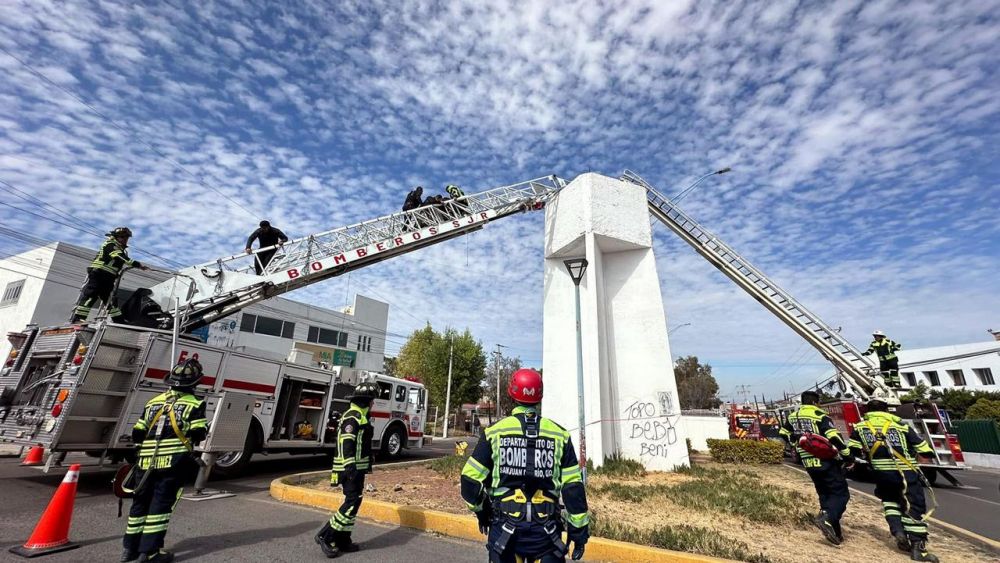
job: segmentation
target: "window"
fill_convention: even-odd
[[[310,326],[308,333],[307,340],[311,342],[344,347],[347,343],[347,333],[318,327]]]
[[[359,335],[358,338],[357,350],[362,351],[371,352],[371,342],[372,338],[369,336],[363,336]]]
[[[409,407],[414,410],[419,411],[423,409],[424,405],[424,398],[422,390],[415,388],[409,388],[408,393],[408,399]]]
[[[947,370],[948,375],[951,377],[955,386],[966,386],[966,381],[962,369],[957,370]]]
[[[914,372],[902,372],[901,374],[906,381],[909,387],[916,387],[916,378]]]
[[[21,279],[7,284],[0,301],[0,306],[6,306],[13,305],[17,303],[21,294],[25,280]]]
[[[244,313],[242,319],[240,326],[240,331],[292,339],[294,335],[295,324],[294,323],[274,318]]]
[[[407,400],[407,388],[402,385],[397,385],[395,391],[395,402],[403,402]]]
[[[389,400],[391,396],[392,389],[392,385],[390,383],[382,382],[377,382],[379,390],[379,395],[376,399],[383,400]]]
[[[941,385],[939,376],[937,371],[930,371],[926,372],[922,372],[932,387],[937,387]]]
[[[973,371],[974,373],[983,385],[995,385],[995,381],[992,373],[990,368],[974,368]]]

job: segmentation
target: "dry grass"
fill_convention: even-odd
[[[840,547],[830,546],[808,522],[805,516],[818,510],[814,489],[809,477],[785,466],[738,466],[703,463],[671,473],[642,473],[625,463],[616,469],[591,473],[588,495],[594,521],[592,535],[758,563],[798,563],[802,561],[836,563],[870,561],[905,563],[910,558],[895,549],[877,501],[854,494],[843,521],[846,543]],[[460,459],[446,459],[431,464],[388,471],[377,471],[367,479],[374,489],[366,492],[366,497],[460,514],[468,513],[459,493]],[[932,529],[930,548],[945,562],[998,561],[995,557],[952,535]],[[323,481],[314,486],[329,490]]]

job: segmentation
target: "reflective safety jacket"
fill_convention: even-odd
[[[337,483],[339,473],[343,472],[349,466],[353,465],[359,473],[371,473],[371,457],[373,433],[373,428],[368,419],[369,408],[363,408],[351,402],[350,408],[342,415],[338,425],[337,442],[337,450],[333,463],[331,479],[331,483]]]
[[[568,524],[578,528],[589,524],[588,506],[579,463],[568,432],[551,420],[540,416],[536,407],[516,406],[511,415],[486,428],[475,449],[465,465],[461,477],[461,493],[471,511],[482,511],[484,502],[491,502],[495,510],[517,520],[531,522],[537,520],[541,523],[559,517],[559,499],[561,495],[566,507]]]
[[[916,471],[916,460],[914,452],[933,457],[933,450],[915,431],[911,426],[902,421],[900,417],[886,412],[872,411],[864,415],[864,419],[855,425],[850,437],[849,445],[858,456],[868,459],[874,469],[880,471]]]
[[[140,268],[142,266],[139,262],[130,258],[127,253],[126,247],[122,246],[115,238],[109,237],[102,245],[96,256],[88,268],[89,269],[104,271],[117,276],[125,266]]]
[[[134,443],[140,444],[137,464],[139,469],[165,469],[177,466],[183,458],[191,452],[195,444],[204,439],[207,434],[208,427],[205,415],[205,401],[188,392],[172,389],[151,399],[146,405],[142,416],[133,427],[132,435]]]
[[[844,456],[850,455],[850,450],[839,432],[833,424],[827,413],[817,406],[804,404],[795,412],[789,415],[787,421],[779,431],[780,435],[795,447],[803,466],[808,468],[820,466],[821,460],[798,446],[798,441],[802,435],[809,433],[815,434],[825,437]]]
[[[873,340],[864,354],[865,355],[876,353],[880,362],[885,361],[889,361],[897,357],[895,352],[901,349],[901,345],[887,338],[883,338],[880,340]]]

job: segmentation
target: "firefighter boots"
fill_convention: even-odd
[[[926,540],[921,539],[919,540],[914,540],[912,543],[911,560],[918,561],[936,563],[939,561],[938,557],[928,551],[926,545]]]
[[[134,550],[124,549],[120,560],[122,563],[126,563],[137,560],[139,556],[139,552]]]
[[[346,532],[338,532],[335,536],[334,542],[337,549],[342,553],[348,553],[360,551],[360,546],[352,541],[350,533]]]
[[[174,560],[174,556],[172,552],[160,549],[158,551],[146,554],[147,553],[142,554],[138,559],[139,563],[169,563]]]
[[[327,522],[315,536],[315,541],[320,547],[322,551],[327,558],[335,558],[340,555],[340,551],[337,546],[333,544],[335,536],[333,530]]]
[[[825,511],[821,511],[812,521],[815,526],[820,530],[825,538],[833,545],[840,545],[842,541],[841,537],[839,537],[833,525],[829,520],[828,515]]]
[[[897,548],[901,551],[908,553],[910,553],[912,548],[911,543],[908,537],[902,532],[897,532],[893,534],[896,541]]]

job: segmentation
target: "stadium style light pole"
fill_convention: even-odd
[[[699,184],[704,180],[713,175],[721,175],[731,171],[731,167],[726,167],[721,169],[704,175],[700,177],[694,182],[671,199],[673,203],[677,203]]]
[[[583,482],[587,482],[586,461],[586,439],[585,434],[586,428],[584,406],[584,384],[582,343],[580,286],[589,262],[584,258],[575,259],[563,260],[565,265],[573,281],[575,288],[576,341],[577,347],[577,374],[578,396],[578,412],[580,453],[579,460]]]

